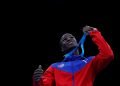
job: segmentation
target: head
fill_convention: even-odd
[[[60,44],[61,46],[62,52],[66,52],[78,46],[77,40],[76,39],[73,35],[69,33],[65,33],[65,35],[64,33],[60,40]]]

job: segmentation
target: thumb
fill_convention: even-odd
[[[43,71],[42,66],[40,64],[38,67],[38,69],[40,69],[42,73]]]
[[[40,66],[39,64],[38,68],[42,68],[41,64]]]

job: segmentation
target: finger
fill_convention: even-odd
[[[41,74],[35,74],[34,77],[41,77],[43,75]]]
[[[40,80],[40,76],[38,77],[34,77],[35,81],[39,81]]]
[[[37,69],[33,72],[38,72],[42,71],[43,73],[43,70],[41,69]]]
[[[34,72],[34,75],[41,74],[43,74],[43,72],[41,71],[39,72]]]
[[[35,73],[42,73],[44,71],[42,69],[38,69],[33,72]]]

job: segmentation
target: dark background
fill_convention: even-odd
[[[114,23],[115,15],[113,15],[110,13],[114,11],[107,11],[110,10],[106,7],[101,8],[100,5],[96,4],[92,5],[84,3],[79,3],[71,1],[57,0],[48,0],[45,6],[47,10],[43,10],[42,8],[41,15],[39,13],[35,11],[37,10],[33,11],[37,14],[37,18],[34,14],[35,17],[33,19],[33,16],[30,24],[27,25],[32,28],[36,28],[34,29],[28,30],[31,32],[26,35],[28,35],[26,39],[26,47],[28,52],[27,52],[30,57],[31,61],[32,59],[31,66],[31,77],[33,73],[33,71],[39,66],[37,65],[41,64],[44,70],[51,64],[57,61],[61,61],[63,59],[61,51],[60,52],[59,40],[63,33],[64,33],[68,32],[73,34],[76,38],[77,38],[78,42],[82,35],[82,31],[81,30],[83,26],[87,25],[95,27],[99,29],[106,40],[110,45],[115,55],[115,60],[110,63],[107,68],[102,71],[96,78],[94,84],[94,86],[118,86],[119,71],[118,68],[119,62],[119,58],[118,53],[119,55],[118,47],[116,43],[116,35],[115,37],[116,29]],[[96,47],[92,42],[90,38],[88,37],[85,43],[85,52],[86,56],[90,55],[94,55],[98,52]]]
[[[1,12],[3,20],[0,21],[2,21],[1,26],[2,30],[5,30],[0,32],[3,34],[1,37],[3,41],[1,39],[3,49],[1,50],[5,53],[0,52],[3,54],[3,57],[1,56],[2,61],[1,64],[3,66],[1,70],[2,71],[1,76],[3,75],[4,76],[0,78],[6,82],[3,82],[4,86],[6,84],[10,85],[11,84],[16,86],[20,85],[21,86],[28,86],[32,85],[32,76],[34,71],[38,66],[40,63],[45,71],[49,65],[57,61],[61,61],[63,59],[63,55],[60,50],[59,41],[59,40],[62,35],[62,34],[67,32],[73,34],[77,39],[79,41],[82,35],[82,31],[81,30],[83,26],[87,25],[95,27],[99,29],[106,40],[110,45],[113,50],[115,57],[114,61],[111,62],[106,69],[103,70],[96,78],[95,83],[94,81],[94,86],[120,86],[119,80],[120,74],[119,65],[120,67],[120,62],[119,39],[119,16],[117,6],[120,6],[112,2],[112,4],[111,5],[109,0],[109,2],[99,1],[93,2],[89,1],[81,2],[69,0],[47,0],[45,3],[41,2],[25,1],[27,2],[16,2],[12,1],[8,2],[5,1],[5,2],[2,7],[3,12]],[[98,52],[96,46],[94,45],[89,37],[87,37],[87,39],[85,43],[85,54],[86,56],[90,55],[94,55]]]
[[[67,32],[72,34],[77,38],[78,42],[83,34],[81,30],[83,26],[87,25],[98,28],[99,29],[106,40],[110,45],[113,50],[115,57],[114,61],[111,62],[106,69],[103,70],[96,78],[94,84],[94,86],[119,86],[119,74],[119,67],[120,63],[118,45],[119,38],[119,34],[117,34],[117,32],[119,33],[119,24],[115,22],[117,21],[115,20],[119,20],[114,10],[111,6],[113,6],[113,4],[106,3],[100,2],[96,2],[96,4],[88,2],[78,2],[74,1],[58,0],[46,0],[45,4],[34,2],[36,3],[30,2],[22,2],[22,4],[18,4],[18,3],[14,5],[7,3],[11,6],[7,7],[4,13],[4,21],[1,22],[7,22],[4,26],[5,33],[3,36],[5,41],[3,41],[5,45],[3,51],[5,51],[9,52],[4,54],[5,63],[8,63],[4,68],[6,76],[8,78],[4,77],[4,81],[6,82],[6,79],[11,80],[12,85],[18,86],[18,85],[22,86],[26,84],[26,86],[29,85],[28,86],[32,85],[32,75],[34,71],[38,66],[40,63],[45,71],[49,65],[55,62],[60,61],[63,59],[63,55],[61,51],[60,52],[59,40],[62,35],[63,34]],[[90,55],[94,55],[98,53],[97,48],[93,43],[89,37],[87,37],[87,39],[85,43],[85,54],[86,56]],[[9,65],[9,69],[7,68]],[[8,62],[5,61],[7,60]],[[11,83],[6,83],[9,84]]]

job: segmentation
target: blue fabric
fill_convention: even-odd
[[[56,69],[58,69],[58,70],[62,70],[62,71],[68,72],[72,74],[72,73],[74,73],[82,69],[87,64],[92,60],[93,56],[91,56],[83,60],[79,59],[80,58],[80,56],[75,56],[75,57],[73,57],[75,60],[72,61],[68,61],[68,62],[59,62],[59,63],[54,63],[54,64],[52,64],[52,67],[56,68]],[[79,60],[78,60],[79,59]]]

